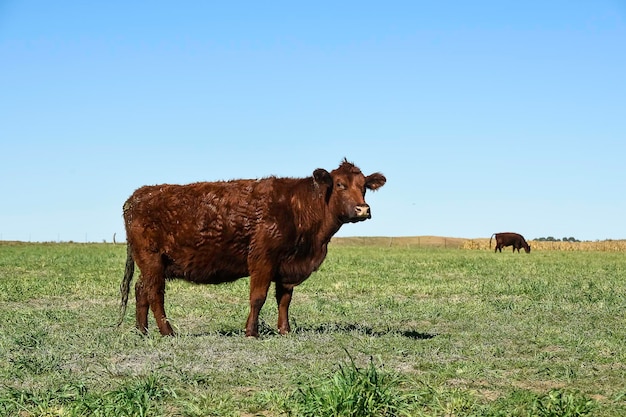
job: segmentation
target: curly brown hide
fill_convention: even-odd
[[[370,209],[364,199],[366,189],[375,190],[385,185],[386,179],[380,172],[365,177],[356,166],[344,159],[338,168],[330,172],[317,168],[309,178],[285,178],[271,177],[255,180],[249,179],[215,182],[202,182],[186,185],[161,185],[141,187],[132,194],[123,207],[128,247],[126,270],[121,286],[123,318],[135,262],[142,273],[135,287],[137,328],[145,333],[148,327],[148,309],[152,310],[161,334],[170,336],[174,333],[167,319],[164,307],[165,279],[181,278],[192,282],[213,284],[227,282],[250,276],[250,310],[246,325],[246,336],[258,336],[258,315],[266,299],[271,282],[275,283],[278,312],[278,330],[282,335],[290,331],[288,312],[294,287],[304,281],[318,268],[325,258],[329,241],[344,223],[362,221],[371,218]]]

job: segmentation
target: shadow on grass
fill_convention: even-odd
[[[295,333],[305,333],[310,332],[323,334],[326,333],[357,333],[369,336],[379,337],[391,334],[399,334],[405,337],[418,340],[426,340],[434,338],[436,334],[423,333],[413,330],[402,330],[391,328],[384,330],[376,330],[369,326],[352,323],[325,323],[320,325],[311,327],[298,327]]]
[[[325,323],[315,326],[295,326],[292,330],[293,335],[303,334],[302,335],[313,333],[318,334],[347,333],[356,333],[368,336],[380,337],[392,334],[398,334],[407,338],[418,340],[428,340],[437,336],[438,334],[424,333],[413,330],[402,330],[390,328],[382,331],[373,329],[369,326],[352,323]],[[279,335],[278,331],[264,323],[259,323],[259,333],[261,337],[270,337]],[[216,333],[221,336],[245,337],[245,330],[221,330]]]
[[[407,331],[403,331],[399,333],[408,338],[419,340],[428,340],[433,338],[437,336],[437,334],[424,333],[415,331],[414,330],[411,330]]]

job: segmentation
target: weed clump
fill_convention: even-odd
[[[576,417],[591,416],[596,406],[595,402],[578,392],[566,390],[551,390],[549,393],[536,399],[533,404],[532,416],[541,417]]]
[[[339,370],[327,380],[312,386],[300,387],[293,396],[292,408],[288,411],[290,415],[306,417],[324,417],[328,416],[339,417],[348,416],[353,417],[394,416],[407,415],[407,411],[412,403],[411,398],[400,390],[401,380],[398,376],[383,372],[375,366],[371,357],[369,364],[364,368],[358,368],[351,357],[350,362],[339,366]]]

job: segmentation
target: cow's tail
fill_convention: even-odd
[[[120,315],[119,320],[117,325],[119,326],[123,322],[126,311],[127,305],[130,289],[130,287],[134,272],[134,260],[132,256],[131,247],[130,242],[127,245],[127,257],[124,276],[120,286],[121,301],[120,308]]]
[[[489,243],[489,247],[491,250],[491,244],[493,236],[495,236],[495,233],[491,235]]]

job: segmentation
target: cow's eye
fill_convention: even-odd
[[[346,188],[345,184],[341,183],[342,182],[337,182],[336,184],[336,188],[339,190],[345,190]]]

